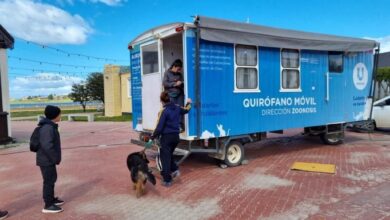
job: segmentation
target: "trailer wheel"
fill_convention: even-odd
[[[240,165],[242,161],[244,158],[244,149],[241,143],[236,141],[231,141],[226,148],[226,153],[224,162],[229,166],[232,167]]]
[[[374,120],[369,121],[366,125],[366,127],[367,131],[371,132],[377,129],[376,126],[376,124]]]
[[[324,133],[320,135],[320,137],[324,144],[333,145],[337,145],[343,143],[344,132],[340,133],[334,133],[330,134]]]

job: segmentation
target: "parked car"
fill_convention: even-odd
[[[372,116],[374,128],[390,128],[390,96],[387,96],[375,102],[374,101],[373,112]]]
[[[379,100],[375,101],[373,105],[372,118],[371,120],[360,121],[347,124],[347,127],[353,130],[362,132],[367,131],[372,131],[376,129],[390,129],[390,95]]]

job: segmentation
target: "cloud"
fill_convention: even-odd
[[[74,5],[74,0],[56,0],[56,1],[59,5],[64,6],[67,4],[72,5]]]
[[[0,1],[0,22],[10,33],[16,37],[35,42],[46,44],[82,44],[86,42],[88,36],[94,31],[82,17],[76,14],[72,15],[61,9],[51,5],[30,0],[6,0],[4,1]]]
[[[389,36],[381,37],[377,38],[365,37],[365,39],[374,40],[380,43],[380,51],[381,53],[385,52],[389,52],[390,50],[390,34]]]
[[[89,0],[94,3],[99,3],[97,2],[101,3],[111,6],[116,6],[121,5],[121,3],[128,1],[126,0]]]
[[[33,96],[42,95],[46,96],[50,94],[62,95],[66,95],[70,93],[72,85],[75,83],[79,83],[85,79],[80,77],[72,76],[66,76],[58,74],[52,73],[39,73],[34,75],[20,77],[10,78],[10,96],[13,98],[19,98],[29,96]]]
[[[127,0],[78,0],[85,3],[86,2],[96,3],[100,3],[105,4],[109,6],[119,6],[123,3],[127,2]],[[77,0],[57,0],[57,3],[63,6],[67,3],[67,4],[74,5],[74,2]]]

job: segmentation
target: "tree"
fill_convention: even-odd
[[[91,100],[86,87],[86,86],[82,84],[73,84],[72,87],[72,91],[69,95],[69,98],[73,100],[74,102],[78,102],[80,103],[82,107],[84,112],[86,111],[86,107],[87,101]]]
[[[53,100],[54,98],[55,97],[51,94],[49,94],[47,98],[49,99],[47,100]]]
[[[103,74],[99,72],[90,73],[86,80],[86,86],[91,100],[93,100],[100,101],[104,103],[104,83]]]
[[[376,76],[376,81],[378,82],[378,86],[379,92],[378,90],[379,95],[378,99],[382,97],[381,92],[382,90],[384,92],[383,96],[389,95],[385,93],[390,90],[390,67],[381,67],[383,68],[378,68]]]

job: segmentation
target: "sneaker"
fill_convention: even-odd
[[[41,211],[44,213],[58,213],[63,211],[64,210],[60,207],[55,205],[50,205],[52,206],[46,207]]]
[[[172,173],[172,177],[173,179],[178,178],[181,174],[179,170],[177,170]]]
[[[65,202],[60,199],[57,197],[54,198],[54,203],[56,206],[60,206],[64,204]]]
[[[6,218],[7,218],[8,214],[8,212],[6,211],[0,211],[0,220],[2,220]]]
[[[161,185],[165,187],[169,187],[172,186],[172,181],[168,182],[162,181]]]

